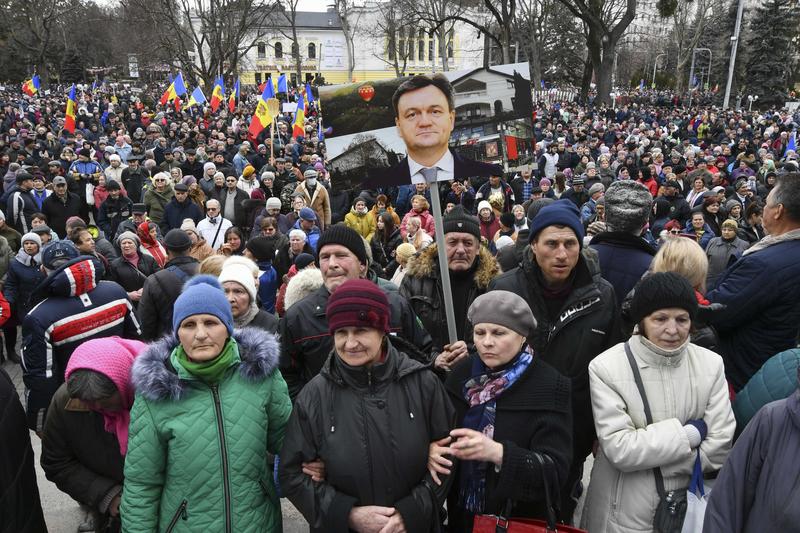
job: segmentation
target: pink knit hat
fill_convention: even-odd
[[[140,341],[125,339],[116,336],[86,341],[75,349],[71,356],[66,369],[65,376],[67,380],[74,371],[82,369],[95,371],[107,377],[116,385],[123,403],[124,410],[120,412],[100,411],[104,418],[106,431],[116,433],[122,455],[126,455],[128,436],[128,426],[130,419],[130,412],[134,399],[134,392],[130,377],[132,365],[136,356],[145,350],[146,345]]]

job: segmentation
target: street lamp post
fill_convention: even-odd
[[[658,62],[659,58],[662,56],[668,55],[665,53],[661,53],[656,56],[654,63],[653,71],[653,75],[652,79],[653,79],[652,84],[653,88],[655,85],[655,81]]]
[[[723,103],[723,110],[729,107],[730,96],[735,68],[735,63],[741,26],[744,4],[744,0],[738,0],[737,16],[735,26],[734,33],[731,39],[731,52],[728,76]]]
[[[749,106],[748,110],[749,112],[753,110],[752,109],[753,102],[758,100],[760,96],[756,95],[748,95]]]

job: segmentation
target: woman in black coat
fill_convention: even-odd
[[[370,243],[371,247],[373,262],[379,264],[384,270],[394,260],[396,248],[403,242],[399,229],[395,224],[394,218],[390,212],[384,212],[377,218],[377,228]]]
[[[439,530],[439,509],[444,500],[449,483],[435,487],[427,468],[429,444],[446,436],[453,426],[453,411],[442,384],[430,368],[406,355],[403,341],[389,333],[390,308],[386,293],[370,281],[360,279],[343,282],[328,299],[326,315],[335,347],[318,375],[311,379],[297,396],[280,453],[279,475],[282,492],[306,518],[312,532],[343,533],[350,531],[402,531],[421,533]],[[307,464],[318,459],[324,462],[324,479],[306,476]]]
[[[137,235],[132,232],[123,232],[116,240],[118,247],[121,251],[120,257],[113,259],[110,264],[109,279],[123,286],[135,308],[140,298],[144,284],[148,276],[160,270],[158,263],[151,255],[139,253],[140,240]]]
[[[452,531],[471,532],[475,514],[501,514],[505,516],[546,518],[545,482],[555,501],[568,472],[572,455],[570,381],[535,355],[525,340],[537,324],[525,300],[511,292],[499,290],[480,295],[469,308],[468,318],[473,323],[476,352],[456,365],[444,384],[456,410],[458,429],[451,431],[450,436],[431,446],[431,466],[437,473],[448,474],[452,464],[446,457],[459,459],[448,500],[449,525]],[[507,515],[508,503],[514,504]]]

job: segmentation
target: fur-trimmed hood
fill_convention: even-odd
[[[408,260],[405,276],[422,278],[426,277],[439,278],[439,273],[437,249],[436,243],[433,243]],[[474,275],[474,280],[477,287],[482,290],[486,290],[490,282],[499,275],[500,269],[495,259],[485,246],[481,246],[479,252],[477,259],[479,263]]]
[[[323,281],[321,271],[315,268],[308,268],[302,270],[293,276],[288,282],[284,298],[284,307],[286,311],[293,305],[315,291],[323,285]]]
[[[181,401],[188,386],[188,382],[180,378],[170,363],[170,355],[178,345],[178,341],[172,333],[153,343],[149,344],[146,350],[135,360],[132,370],[132,380],[135,390],[150,401]],[[280,346],[277,336],[256,328],[246,327],[234,330],[233,338],[237,341],[241,362],[237,370],[245,380],[254,382],[263,380],[277,370],[279,360]]]

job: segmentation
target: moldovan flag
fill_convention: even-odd
[[[254,139],[267,127],[272,123],[273,117],[269,114],[266,102],[268,98],[268,90],[272,85],[270,81],[265,88],[264,91],[258,101],[256,109],[249,126],[248,131],[250,137]]]
[[[275,92],[271,76],[268,76],[265,82],[264,93],[262,96],[262,99],[266,100],[270,98],[275,98]]]
[[[305,102],[303,95],[301,94],[297,103],[297,107],[294,121],[293,126],[292,136],[296,138],[304,135]]]
[[[219,106],[225,97],[224,88],[224,82],[221,76],[216,79],[212,92],[210,104],[212,112],[216,112]]]
[[[288,88],[286,76],[285,74],[281,74],[278,79],[277,84],[277,92],[279,93],[283,92],[284,93],[288,93]]]
[[[22,86],[22,90],[26,95],[32,96],[38,92],[40,88],[40,80],[37,74],[32,77],[32,78],[24,82]]]
[[[240,82],[238,78],[237,79],[229,97],[228,106],[229,112],[233,113],[235,109],[237,100],[239,99],[240,93]]]
[[[66,130],[73,134],[74,134],[76,125],[75,122],[76,100],[75,91],[75,84],[73,84],[70,91],[66,105],[64,128]]]
[[[310,105],[314,100],[313,92],[309,83],[306,83],[305,88],[305,96],[308,104]]]
[[[178,74],[165,92],[162,96],[160,100],[160,105],[165,105],[168,101],[176,99],[177,97],[185,95],[187,91],[183,81],[182,74],[179,72]]]
[[[207,101],[200,87],[197,87],[191,94],[184,109],[186,109],[199,104],[203,104]]]

